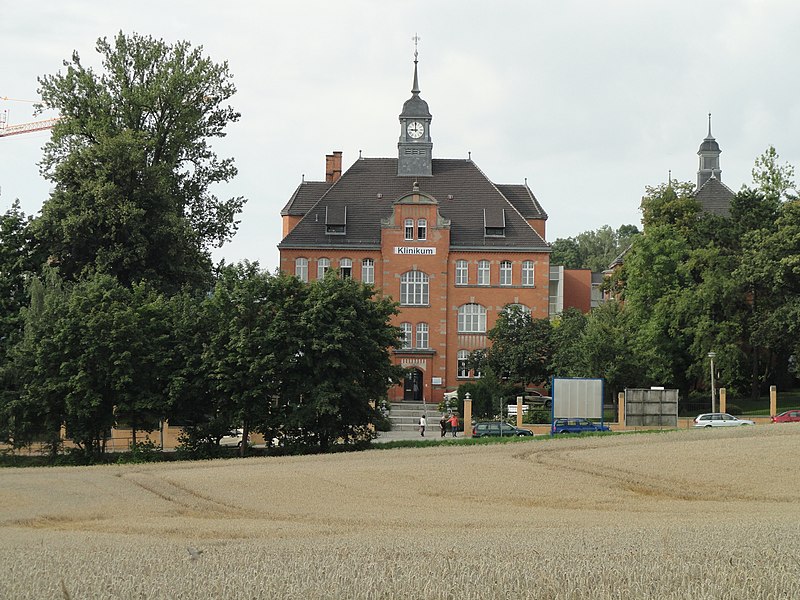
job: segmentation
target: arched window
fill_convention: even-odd
[[[512,265],[511,261],[502,261],[500,264],[500,285],[504,286],[508,286],[512,285]]]
[[[308,282],[308,259],[301,257],[295,259],[295,275],[299,280],[304,282]]]
[[[427,240],[427,220],[423,218],[419,218],[417,222],[417,240]]]
[[[534,265],[533,261],[527,260],[522,262],[521,279],[521,286],[534,286]]]
[[[477,277],[477,281],[478,285],[490,285],[490,262],[487,260],[480,260],[478,263]]]
[[[401,278],[400,301],[401,305],[412,306],[429,305],[429,279],[428,275],[420,271],[410,271],[403,274]]]
[[[471,303],[462,305],[458,310],[458,333],[486,333],[486,310],[482,305]]]
[[[414,240],[414,219],[405,219],[404,227],[405,231],[405,240]]]
[[[407,322],[403,322],[400,326],[401,330],[401,337],[402,341],[401,346],[402,349],[412,349],[412,324]]]
[[[348,278],[352,277],[352,260],[349,258],[342,258],[339,262],[339,270],[341,278]]]
[[[418,323],[416,327],[416,348],[421,349],[429,349],[429,328],[427,323]]]
[[[362,260],[362,267],[361,276],[363,283],[367,283],[370,284],[374,283],[374,260],[371,258],[366,258]]]
[[[455,264],[455,281],[456,285],[464,285],[468,284],[468,262],[465,260],[457,260]]]
[[[327,258],[319,258],[317,262],[317,279],[323,279],[325,275],[330,268],[330,260]]]
[[[457,354],[457,378],[469,378],[469,370],[468,366],[469,352],[466,350],[459,350]]]

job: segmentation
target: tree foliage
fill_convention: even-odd
[[[39,78],[42,105],[59,110],[62,117],[45,147],[41,169],[55,186],[35,223],[36,240],[69,281],[94,271],[115,275],[125,286],[146,279],[159,289],[176,293],[183,285],[207,287],[210,281],[210,247],[224,243],[234,233],[243,198],[219,200],[209,191],[213,185],[230,180],[237,173],[232,159],[219,159],[208,145],[208,138],[222,137],[226,126],[240,117],[226,102],[236,92],[226,63],[216,64],[186,42],[170,45],[154,38],[119,33],[113,40],[99,39],[96,48],[103,65],[99,73],[85,66],[76,51],[64,65],[65,71]]]
[[[595,231],[589,231],[583,232],[574,237],[557,239],[552,243],[551,264],[563,266],[569,269],[589,269],[595,272],[600,272],[606,269],[630,244],[639,231],[635,225],[622,225],[616,230],[606,225]]]

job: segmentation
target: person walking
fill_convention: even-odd
[[[456,414],[453,414],[449,420],[452,432],[452,437],[457,437],[457,432],[458,428],[459,420]]]
[[[420,436],[424,437],[426,425],[426,418],[424,414],[420,417],[419,424],[420,432]]]
[[[448,422],[447,418],[445,414],[442,414],[440,421],[440,431],[441,437],[445,437]]]

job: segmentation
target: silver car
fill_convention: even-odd
[[[754,421],[751,420],[741,419],[726,413],[705,413],[696,417],[694,421],[694,427],[722,427],[748,425],[755,425]]]

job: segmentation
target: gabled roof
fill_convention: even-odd
[[[700,203],[703,211],[723,216],[728,216],[730,212],[730,205],[735,193],[717,178],[712,176],[694,193],[696,198]]]
[[[474,249],[485,248],[504,248],[529,251],[550,252],[550,247],[530,226],[520,212],[496,185],[491,182],[471,160],[457,159],[433,159],[432,177],[397,176],[397,158],[360,158],[333,184],[325,184],[329,189],[315,188],[318,197],[312,203],[310,188],[300,186],[284,209],[288,211],[311,204],[305,215],[280,244],[278,248],[301,247],[378,247],[381,239],[381,220],[391,216],[394,201],[412,192],[415,182],[419,187],[419,191],[436,199],[441,217],[450,221],[450,248]],[[327,236],[325,223],[326,209],[340,211],[347,205],[347,235]],[[505,235],[487,237],[484,222],[484,209],[505,215]],[[527,186],[501,186],[519,192],[518,188]],[[535,202],[533,195],[529,193],[527,202]]]

